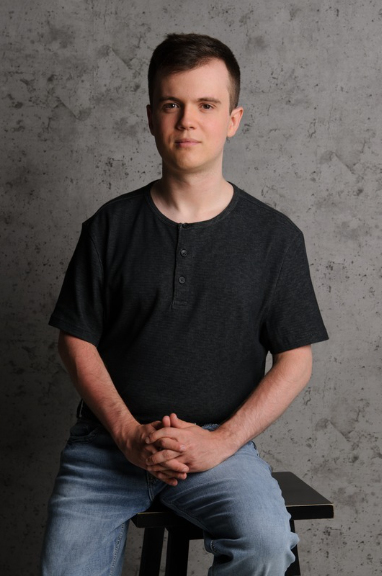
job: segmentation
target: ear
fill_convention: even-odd
[[[228,129],[227,133],[227,137],[231,137],[234,136],[238,129],[243,115],[244,111],[243,107],[238,107],[234,109],[233,109],[231,113],[230,114],[230,120]]]
[[[154,135],[153,121],[153,117],[151,105],[149,103],[146,107],[148,123],[151,134]]]

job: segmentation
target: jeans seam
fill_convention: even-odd
[[[113,576],[114,570],[116,566],[116,562],[119,549],[122,541],[125,528],[125,524],[123,524],[119,533],[117,537],[117,538],[113,555],[113,559],[110,571],[109,576]]]
[[[190,516],[187,512],[186,514],[183,510],[178,509],[178,507],[172,503],[168,504],[164,501],[162,501],[163,504],[174,511],[177,515],[186,519],[193,524],[197,526],[205,532],[208,533],[205,529],[205,528],[199,520],[195,517]]]

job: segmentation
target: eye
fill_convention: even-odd
[[[164,104],[163,108],[167,110],[172,110],[177,108],[178,106],[178,104],[174,102],[169,102]]]
[[[213,109],[213,106],[211,104],[205,103],[203,105],[202,103],[202,108],[205,110],[209,110]]]

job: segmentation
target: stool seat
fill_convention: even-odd
[[[176,514],[158,501],[154,501],[151,507],[146,511],[138,514],[131,519],[138,528],[145,528],[139,576],[158,576],[159,572],[163,542],[164,531],[166,528],[169,534],[167,549],[166,569],[165,576],[186,576],[188,555],[189,540],[203,538],[203,531],[199,528]],[[291,516],[291,528],[294,532],[294,520],[300,520],[330,518],[334,518],[334,508],[333,504],[292,472],[274,472],[273,476],[279,483],[287,509]],[[289,568],[286,574],[290,576],[301,576],[297,546],[292,550],[297,559]]]

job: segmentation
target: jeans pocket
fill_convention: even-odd
[[[70,435],[68,440],[68,444],[71,444],[81,442],[90,442],[97,436],[100,431],[101,427],[99,423],[92,422],[87,420],[78,419],[76,423],[70,430]]]
[[[253,448],[255,452],[256,457],[258,458],[260,462],[268,468],[271,473],[273,472],[273,469],[271,465],[265,460],[260,456],[259,452],[255,443],[252,439],[249,443]]]

